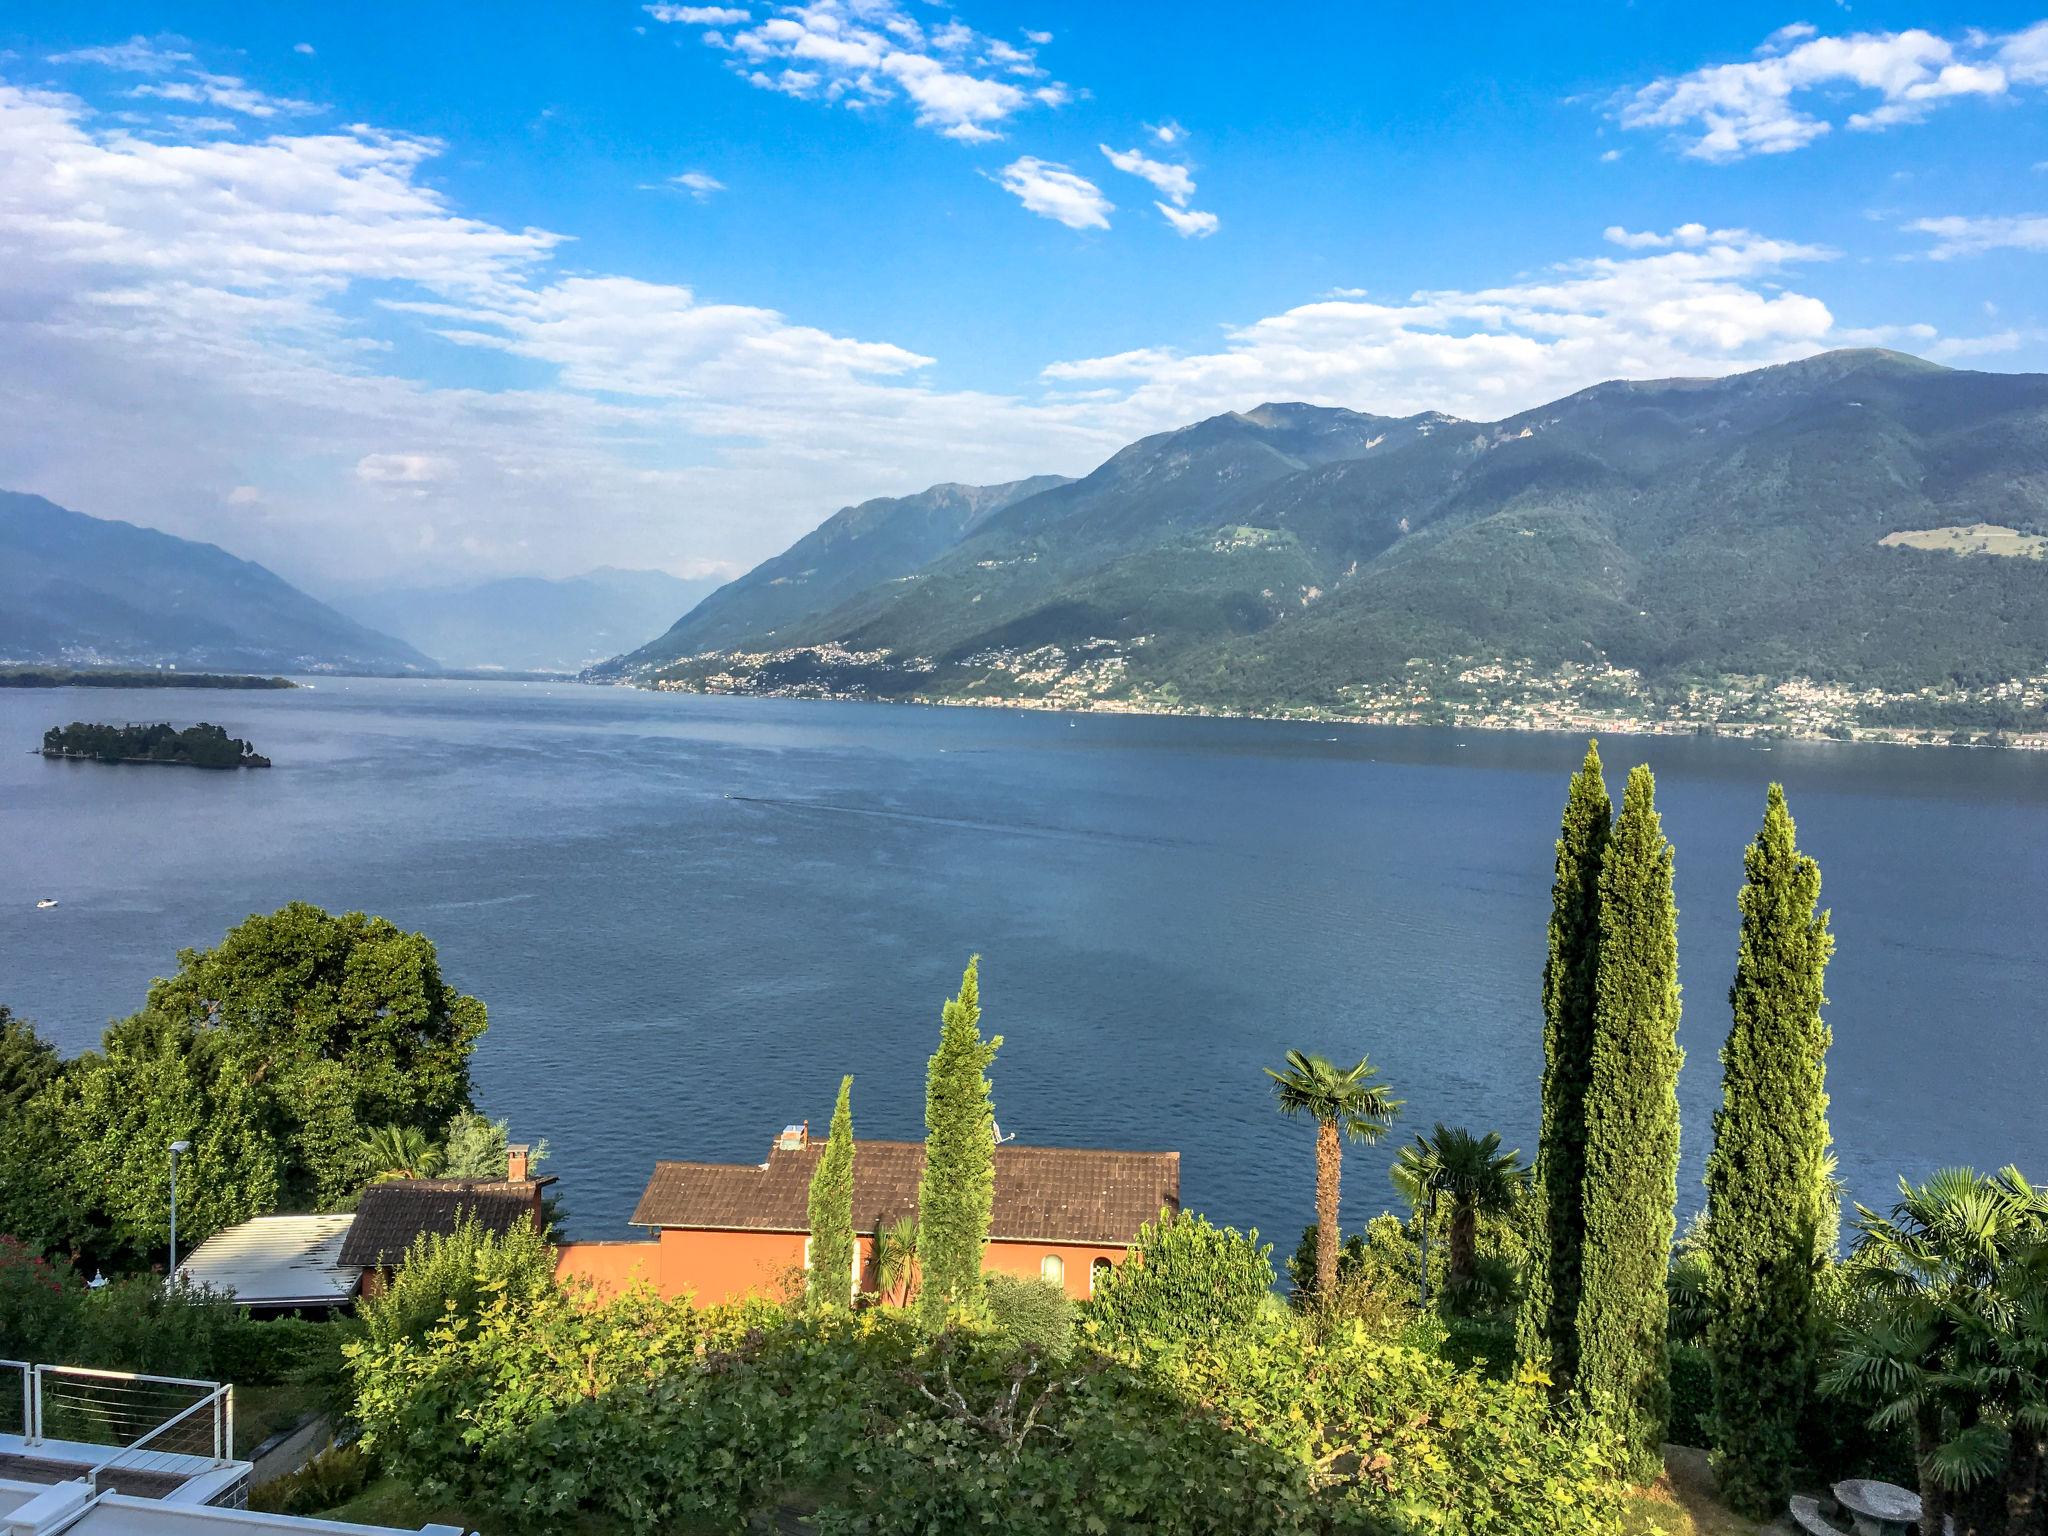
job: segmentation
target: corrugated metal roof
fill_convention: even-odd
[[[262,1216],[216,1233],[201,1244],[180,1267],[179,1274],[194,1284],[232,1293],[240,1304],[253,1306],[338,1305],[355,1296],[362,1269],[339,1264],[340,1253],[355,1219],[351,1214]]]

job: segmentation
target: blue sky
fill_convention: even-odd
[[[71,4],[0,22],[0,384],[21,407],[0,439],[0,484],[222,543],[317,587],[617,564],[728,573],[772,553],[842,503],[936,482],[1085,470],[1131,437],[1270,398],[1496,417],[1611,376],[1730,372],[1842,345],[1891,344],[1966,367],[2048,368],[2048,21],[2040,8],[1780,5],[1403,8],[921,4],[918,0],[691,6],[584,1],[575,5],[289,7]]]

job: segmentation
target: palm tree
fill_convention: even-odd
[[[1964,1167],[1941,1170],[1919,1186],[1900,1179],[1901,1198],[1887,1217],[1857,1206],[1858,1243],[1848,1269],[1864,1294],[1861,1312],[1842,1329],[1821,1384],[1824,1392],[1874,1401],[1873,1427],[1912,1427],[1926,1528],[1940,1530],[1950,1517],[1959,1533],[1990,1530],[1998,1518],[1989,1506],[2003,1501],[1994,1480],[2022,1473],[2029,1486],[2010,1490],[2024,1506],[2038,1477],[2038,1435],[2021,1435],[2019,1458],[2008,1457],[2008,1434],[1998,1418],[2016,1419],[2022,1431],[2043,1427],[2040,1363],[2030,1342],[2034,1266],[2048,1226],[2048,1201],[2014,1168],[1986,1178]]]
[[[1481,1216],[1505,1216],[1513,1210],[1528,1176],[1518,1151],[1501,1152],[1498,1132],[1476,1137],[1463,1128],[1448,1128],[1439,1121],[1431,1137],[1417,1136],[1414,1144],[1402,1147],[1390,1175],[1396,1187],[1423,1218],[1426,1243],[1429,1210],[1436,1197],[1447,1198],[1450,1210],[1446,1290],[1455,1295],[1470,1288],[1477,1272],[1477,1233]]]
[[[360,1144],[362,1152],[371,1165],[373,1182],[432,1177],[443,1164],[443,1150],[416,1126],[385,1124],[365,1133]]]
[[[1316,1292],[1326,1298],[1335,1295],[1340,1247],[1339,1202],[1343,1140],[1348,1139],[1369,1145],[1382,1140],[1402,1106],[1385,1084],[1373,1082],[1379,1071],[1363,1056],[1353,1068],[1339,1069],[1326,1058],[1289,1050],[1284,1071],[1265,1070],[1272,1079],[1281,1112],[1289,1116],[1306,1115],[1316,1122],[1316,1207],[1317,1213]]]
[[[874,1256],[877,1286],[881,1300],[890,1305],[907,1306],[915,1289],[916,1277],[917,1223],[915,1216],[904,1215],[880,1225],[876,1233]]]

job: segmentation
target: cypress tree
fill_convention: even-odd
[[[1721,1056],[1725,1080],[1708,1167],[1707,1257],[1711,1279],[1708,1345],[1713,1364],[1714,1406],[1711,1430],[1720,1492],[1735,1508],[1761,1518],[1782,1510],[1791,1491],[1799,1424],[1815,1371],[1815,1264],[1818,1247],[1832,1229],[1825,1058],[1831,1035],[1821,1016],[1824,975],[1833,944],[1827,913],[1817,910],[1821,881],[1818,864],[1799,853],[1781,785],[1770,785],[1762,831],[1746,851],[1738,962],[1730,995],[1733,1023]]]
[[[1527,1291],[1516,1330],[1518,1353],[1526,1361],[1547,1360],[1554,1393],[1561,1397],[1570,1389],[1577,1365],[1577,1325],[1584,1234],[1585,1104],[1591,1064],[1599,948],[1599,875],[1610,832],[1611,806],[1595,741],[1589,743],[1584,763],[1571,779],[1556,849],[1547,957],[1543,978],[1545,1068],[1543,1077],[1540,1138],[1531,1193],[1536,1203]]]
[[[925,1163],[919,1187],[917,1256],[920,1277],[919,1306],[929,1324],[941,1325],[951,1310],[978,1302],[982,1292],[982,1267],[993,1204],[995,1128],[991,1087],[986,1072],[1003,1040],[998,1035],[985,1041],[979,1031],[978,958],[969,960],[958,995],[943,1006],[940,1044],[928,1064]]]
[[[810,1232],[810,1259],[805,1298],[814,1305],[849,1305],[852,1298],[858,1253],[853,1223],[853,1177],[854,1143],[850,1108],[851,1074],[842,1078],[825,1148],[813,1175],[808,1195],[808,1220]]]
[[[1680,1016],[1672,847],[1664,837],[1654,803],[1654,777],[1645,765],[1630,772],[1601,870],[1599,952],[1593,1047],[1586,1100],[1585,1226],[1575,1386],[1583,1405],[1619,1435],[1627,1474],[1646,1483],[1659,1473],[1669,1410],[1667,1275],[1674,1227],[1679,1133],[1676,1085],[1682,1055],[1675,1040]]]

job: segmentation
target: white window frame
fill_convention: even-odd
[[[1064,1290],[1066,1266],[1063,1256],[1055,1253],[1047,1253],[1041,1259],[1040,1278],[1058,1285]]]

